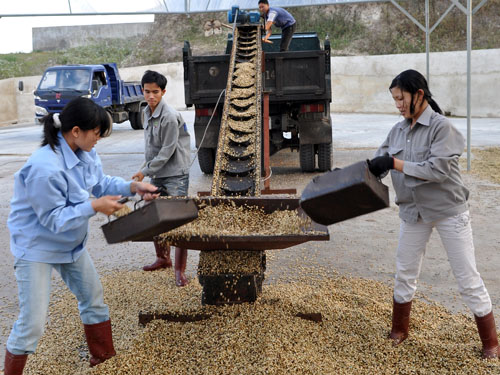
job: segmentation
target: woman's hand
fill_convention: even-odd
[[[383,156],[376,157],[370,160],[367,160],[369,169],[371,173],[378,177],[380,176],[391,169],[394,169],[394,158],[387,155]]]
[[[159,193],[157,193],[158,189],[157,187],[149,183],[141,182],[137,181],[133,181],[130,186],[131,191],[132,193],[136,193],[142,196],[144,200],[148,201],[151,200],[156,199],[159,195]]]
[[[112,214],[116,211],[124,207],[124,205],[117,202],[122,196],[113,196],[107,195],[94,200],[91,203],[92,207],[96,212],[100,212],[108,216]]]

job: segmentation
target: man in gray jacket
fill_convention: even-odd
[[[151,183],[165,191],[168,196],[187,196],[189,183],[190,153],[190,136],[181,114],[167,104],[163,97],[166,91],[167,78],[158,72],[147,70],[143,76],[141,82],[146,100],[148,105],[144,110],[145,148],[145,166],[131,178],[142,181],[145,176],[150,177]],[[170,259],[170,245],[154,241],[157,258],[153,264],[143,267],[146,272],[171,267],[172,263]],[[183,286],[187,284],[187,279],[184,274],[187,260],[187,249],[176,248],[175,257],[175,273],[177,286]]]

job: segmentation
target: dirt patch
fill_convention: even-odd
[[[482,179],[491,181],[497,184],[500,184],[500,147],[490,147],[492,148],[477,149],[473,149],[472,152],[473,157],[471,160],[471,173],[481,178]],[[466,166],[465,161],[461,166]]]

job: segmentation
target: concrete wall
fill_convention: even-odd
[[[184,81],[183,66],[182,62],[177,62],[175,63],[161,64],[137,67],[125,68],[120,69],[120,75],[123,80],[130,81],[140,81],[145,71],[149,69],[157,71],[164,75],[167,79],[167,84],[165,98],[168,103],[177,109],[185,109],[184,90]]]
[[[124,24],[113,24],[93,25],[48,27],[32,28],[33,51],[38,51],[57,50],[71,48],[88,45],[90,40],[98,41],[108,39],[126,39],[146,35],[149,31],[153,23],[128,23]]]
[[[333,99],[331,108],[333,112],[376,113],[397,113],[388,88],[393,78],[402,71],[411,68],[416,69],[425,74],[425,54],[408,54],[404,55],[332,57],[332,89]],[[441,108],[455,116],[466,116],[466,51],[456,52],[432,53],[430,57],[431,69],[430,85],[431,91]],[[496,90],[500,85],[500,49],[472,51],[472,117],[500,117],[500,96]],[[32,92],[36,87],[40,76],[0,80],[0,124],[31,121],[34,117],[34,104]],[[166,99],[176,109],[185,109],[182,62],[120,69],[121,78],[128,81],[139,81],[146,69],[157,70],[166,76],[168,80]],[[19,79],[25,81],[25,91],[21,94],[17,89]]]
[[[394,104],[388,88],[393,78],[401,72],[407,69],[415,69],[426,75],[426,54],[406,54],[400,55],[338,57],[332,57],[332,112],[389,113],[395,112]],[[455,116],[467,116],[467,68],[466,51],[452,52],[430,53],[430,74],[429,85],[434,98],[441,108]],[[500,117],[500,96],[497,91],[500,84],[500,49],[472,50],[471,91],[471,108],[472,116],[479,117]]]
[[[40,80],[41,76],[33,76],[31,77],[22,77],[0,80],[0,125],[5,124],[33,122],[35,116],[34,109],[34,101],[33,92],[36,88]],[[24,85],[24,91],[20,92],[18,88],[19,81],[23,81]]]

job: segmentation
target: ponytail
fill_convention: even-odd
[[[440,114],[444,114],[443,113],[441,109],[435,100],[431,98],[430,96],[427,100],[432,109],[436,112]]]
[[[56,125],[56,121],[60,119],[54,120],[54,113],[50,113],[42,118],[43,127],[42,146],[49,145],[54,152],[55,150],[55,146],[59,145],[58,133],[61,127],[60,125]]]

